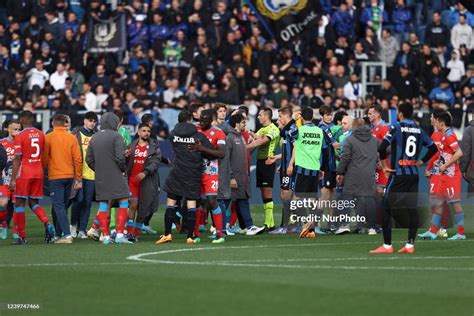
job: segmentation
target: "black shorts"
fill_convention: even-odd
[[[384,202],[385,206],[389,206],[392,208],[417,208],[418,202],[418,193],[419,177],[410,175],[391,175],[388,181],[384,197]]]
[[[317,172],[314,174],[315,173],[311,174],[297,173],[295,176],[294,185],[294,190],[295,194],[302,193],[318,193],[319,173]]]
[[[332,189],[336,188],[337,183],[336,180],[336,176],[337,176],[336,172],[331,172],[325,171],[324,173],[324,177],[321,181],[320,179],[320,188],[323,188]]]
[[[180,205],[183,199],[183,197],[172,193],[168,193],[167,196],[168,199],[171,199],[176,201],[178,206],[179,205]],[[197,201],[200,199],[193,199],[185,198],[184,201]]]
[[[285,173],[280,172],[280,188],[283,190],[293,190],[294,188],[294,177],[292,176],[287,176],[285,171]]]
[[[257,160],[256,171],[256,187],[273,187],[274,178],[276,169],[276,164],[274,163],[270,165],[265,164],[266,159],[260,159],[262,160]]]

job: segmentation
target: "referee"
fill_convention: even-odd
[[[260,188],[263,202],[264,203],[265,219],[264,224],[267,230],[273,230],[275,226],[273,214],[273,207],[272,190],[276,168],[275,162],[268,164],[265,163],[268,158],[275,156],[275,151],[279,143],[280,137],[280,132],[277,126],[271,122],[273,111],[268,108],[262,108],[259,113],[258,118],[260,123],[263,127],[259,129],[255,136],[255,139],[248,145],[248,149],[252,150],[258,147],[257,157],[256,178],[256,186]]]

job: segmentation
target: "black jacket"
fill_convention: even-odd
[[[169,138],[172,144],[175,158],[170,172],[165,182],[164,190],[169,194],[194,200],[200,198],[200,190],[201,176],[203,169],[203,154],[196,152],[192,152],[188,149],[188,145],[199,142],[205,146],[211,148],[211,145],[206,136],[198,132],[193,124],[189,123],[178,123],[170,134]]]

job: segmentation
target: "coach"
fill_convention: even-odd
[[[461,148],[463,153],[463,157],[461,158],[460,165],[461,171],[465,180],[468,182],[468,192],[472,194],[474,191],[474,119],[470,121],[469,126],[465,129],[462,140],[461,144]]]
[[[72,243],[72,238],[67,217],[67,207],[71,192],[74,182],[74,189],[80,189],[82,186],[82,159],[79,145],[75,137],[67,131],[66,126],[69,117],[58,113],[53,119],[53,131],[45,136],[45,149],[43,155],[43,166],[48,168],[48,175],[49,185],[53,207],[57,218],[56,237],[61,237],[62,232],[63,238],[57,240],[56,243]]]
[[[341,185],[344,183],[342,198],[346,200],[352,199],[356,200],[355,211],[357,215],[365,215],[368,221],[369,230],[369,234],[376,234],[375,227],[375,171],[378,158],[378,141],[372,134],[370,127],[366,125],[363,119],[359,118],[354,119],[352,126],[353,130],[352,135],[346,138],[344,142],[344,148],[339,165],[337,169],[337,182]],[[365,208],[367,214],[361,214]],[[359,226],[363,223],[356,223]]]

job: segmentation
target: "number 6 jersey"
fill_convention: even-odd
[[[25,129],[15,136],[15,156],[21,155],[21,166],[18,174],[17,179],[43,179],[43,174],[42,157],[44,148],[45,138],[44,133],[36,128],[31,127]]]
[[[383,140],[386,141],[391,145],[391,155],[390,164],[391,168],[395,169],[397,175],[418,175],[418,171],[416,163],[419,160],[422,147],[430,147],[433,143],[427,134],[412,120],[404,120],[393,125]]]

